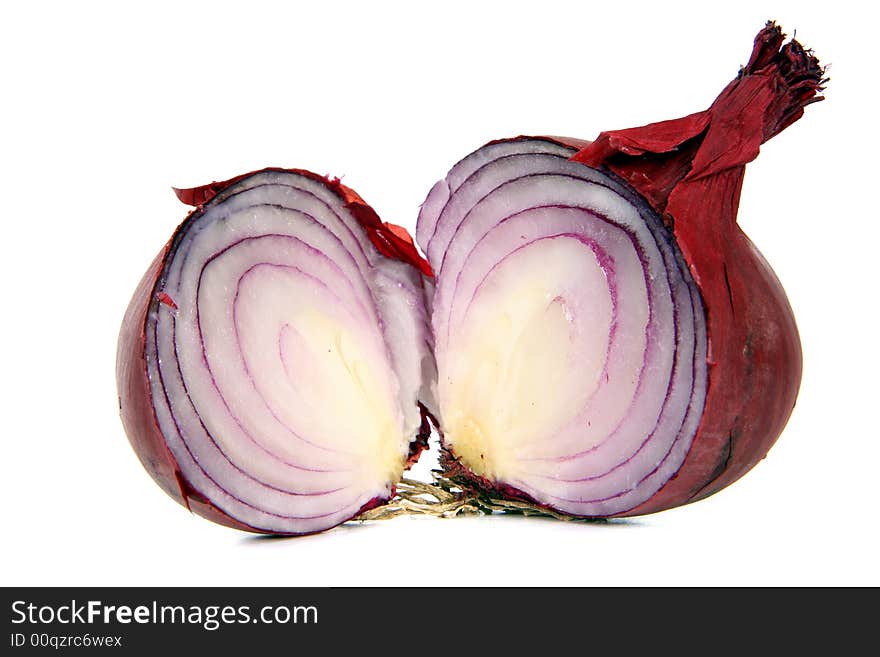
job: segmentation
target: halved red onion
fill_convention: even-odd
[[[488,144],[463,160],[430,193],[419,216],[417,237],[436,275],[432,317],[438,373],[436,397],[445,446],[466,475],[498,490],[513,490],[538,503],[576,516],[606,516],[626,512],[650,498],[681,466],[700,421],[707,385],[705,313],[696,287],[666,227],[647,203],[613,176],[568,160],[576,150],[551,139],[520,138]]]
[[[756,157],[762,144],[801,118],[807,105],[820,101],[826,78],[816,56],[770,21],[757,33],[749,60],[706,111],[634,128],[602,132],[594,142],[564,138],[519,138],[491,143],[461,161],[430,193],[420,215],[417,236],[436,274],[432,318],[438,368],[437,397],[446,471],[458,484],[480,496],[536,503],[558,515],[603,517],[652,513],[705,498],[740,478],[764,457],[780,435],[794,407],[803,369],[796,321],[779,279],[736,222],[745,165]]]
[[[143,279],[123,322],[118,363],[120,402],[126,432],[145,466],[169,494],[195,511],[218,522],[259,532],[302,534],[330,528],[391,497],[414,447],[423,445],[427,428],[418,405],[422,392],[423,370],[434,371],[420,269],[430,271],[397,229],[381,222],[359,196],[338,182],[300,170],[263,170],[223,183],[177,192],[181,199],[199,206],[179,228]]]

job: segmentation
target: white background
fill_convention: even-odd
[[[3,532],[0,585],[237,585],[878,584],[878,350],[877,57],[871,46],[879,12],[869,3],[738,2],[712,3],[555,2],[263,3],[11,3],[0,15],[0,183],[3,192],[0,414]],[[594,137],[597,133],[704,110],[749,56],[753,35],[771,17],[832,65],[827,99],[766,146],[746,175],[739,222],[773,265],[788,292],[801,329],[806,367],[797,409],[776,448],[750,475],[707,501],[649,517],[597,526],[513,517],[396,520],[343,526],[325,534],[297,539],[264,539],[213,525],[178,508],[145,474],[127,442],[118,418],[114,374],[117,331],[130,295],[148,263],[186,213],[169,186],[192,186],[269,165],[307,168],[344,177],[385,219],[413,228],[418,207],[431,185],[458,159],[489,139],[526,133]]]

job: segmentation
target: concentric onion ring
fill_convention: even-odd
[[[123,326],[118,372],[123,416],[128,434],[146,467],[172,496],[214,520],[256,531],[290,534],[310,533],[332,527],[391,497],[408,459],[412,443],[426,428],[418,405],[423,373],[432,361],[420,272],[412,264],[385,257],[376,245],[380,231],[386,246],[394,240],[358,196],[338,183],[304,171],[264,170],[209,189],[206,201],[181,225],[135,295]]]
[[[459,468],[482,485],[519,493],[536,502],[576,516],[609,516],[630,510],[651,497],[681,467],[699,424],[707,389],[705,316],[699,292],[669,233],[656,213],[631,189],[609,175],[568,160],[575,150],[549,139],[522,138],[488,144],[460,162],[431,190],[419,216],[417,237],[436,275],[432,317],[438,373],[436,395],[444,444]]]

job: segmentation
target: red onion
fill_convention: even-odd
[[[704,498],[742,476],[770,450],[793,409],[801,375],[801,346],[791,309],[776,275],[735,223],[745,164],[757,155],[759,145],[795,121],[821,88],[823,74],[816,59],[794,40],[782,47],[782,31],[771,22],[758,34],[750,61],[707,111],[635,129],[602,133],[594,143],[562,138],[518,138],[490,143],[462,160],[430,192],[419,216],[417,237],[436,275],[432,322],[436,342],[438,422],[443,435],[444,465],[453,479],[475,492],[532,503],[573,517],[604,517],[650,513]]]
[[[394,487],[412,454],[424,445],[428,429],[418,405],[423,381],[432,365],[420,270],[430,271],[398,228],[383,223],[357,194],[339,183],[305,171],[269,169],[193,190],[177,190],[182,201],[197,205],[147,271],[132,300],[121,329],[117,370],[121,412],[127,435],[146,468],[170,496],[207,518],[241,529],[284,534],[310,533],[332,527],[393,496]]]
[[[492,510],[506,499],[568,517],[610,517],[650,513],[702,499],[741,477],[771,449],[793,409],[801,376],[801,351],[795,320],[779,280],[735,222],[744,170],[764,142],[798,119],[822,89],[823,72],[814,57],[770,22],[757,36],[751,59],[708,110],[684,118],[601,134],[595,142],[555,137],[521,137],[491,142],[460,161],[429,193],[418,218],[417,237],[427,262],[402,228],[382,222],[365,201],[339,182],[301,170],[268,169],[177,193],[182,201],[196,206],[149,268],[130,303],[120,337],[117,373],[124,427],[145,467],[169,495],[206,518],[244,530],[285,534],[319,532],[384,504],[426,443],[430,417],[441,431],[441,465],[465,498],[455,499],[448,482],[436,498]],[[421,496],[428,488],[408,482],[410,507],[426,512]]]

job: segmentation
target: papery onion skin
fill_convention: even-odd
[[[699,290],[706,313],[708,348],[708,389],[701,420],[683,464],[669,480],[648,499],[635,507],[606,517],[622,517],[649,514],[703,499],[739,479],[764,457],[780,435],[793,411],[802,375],[802,351],[793,311],[779,280],[765,259],[735,223],[746,163],[756,158],[760,145],[802,116],[805,105],[819,101],[825,78],[817,59],[793,40],[783,47],[784,33],[771,21],[757,36],[749,63],[718,97],[709,110],[678,119],[626,130],[604,132],[593,142],[563,137],[541,137],[578,150],[571,160],[617,175],[639,193],[669,228]],[[444,443],[441,462],[449,477],[478,494],[525,501],[559,512],[555,505],[542,502],[515,487],[474,473],[454,454],[454,447]]]
[[[116,370],[120,415],[128,439],[144,468],[167,494],[190,511],[218,524],[253,533],[268,534],[285,533],[252,526],[232,517],[213,503],[182,475],[180,466],[170,451],[158,422],[152,400],[146,355],[146,332],[148,313],[159,304],[174,305],[174,301],[156,288],[164,265],[174,256],[175,240],[213,197],[237,182],[254,175],[269,172],[293,173],[319,182],[337,195],[362,227],[372,243],[382,255],[411,265],[426,275],[430,275],[430,267],[419,255],[404,229],[381,221],[373,209],[355,192],[342,184],[339,180],[300,169],[267,168],[195,188],[174,190],[181,202],[196,207],[178,228],[150,265],[138,285],[126,311],[119,334]],[[425,409],[420,404],[421,422],[417,435],[413,437],[405,467],[411,467],[427,444],[430,428]],[[388,497],[376,497],[365,503],[352,517],[383,504],[394,495],[393,487]],[[294,532],[299,535],[316,532]]]

